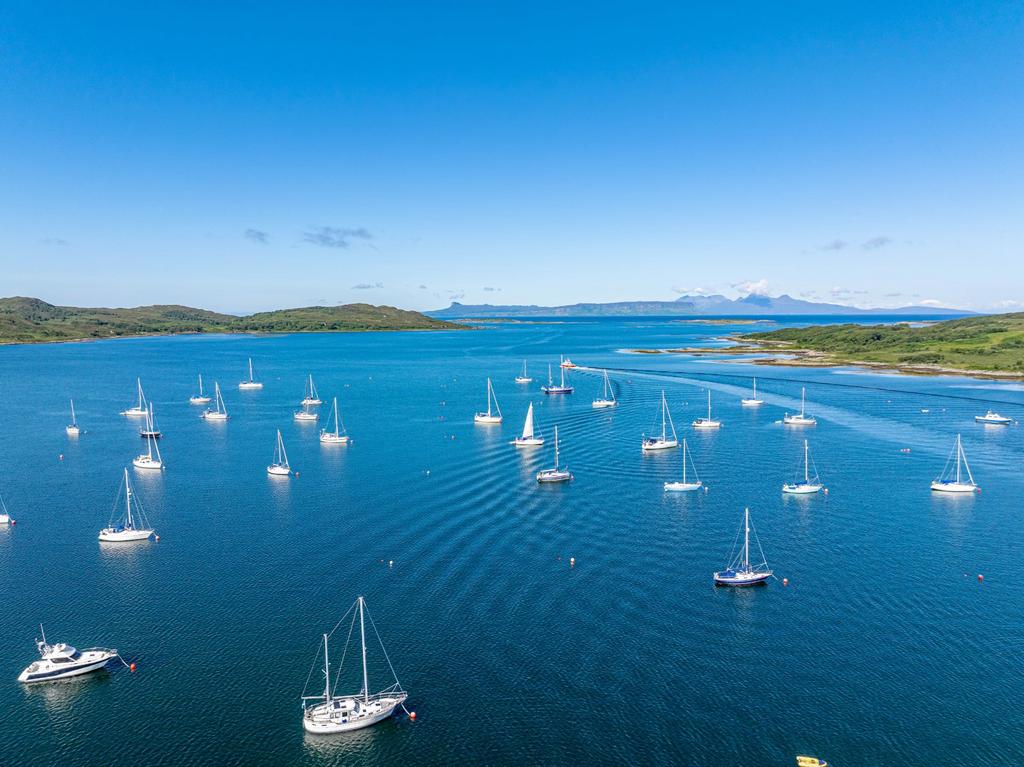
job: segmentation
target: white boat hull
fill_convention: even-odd
[[[66,433],[70,436],[79,436],[80,432],[80,428],[76,426],[66,426]]]
[[[119,413],[123,416],[130,417],[148,417],[148,410],[143,408],[134,407]]]
[[[935,481],[931,483],[931,490],[936,492],[957,493],[963,494],[976,492],[979,488],[975,485],[964,483]]]
[[[305,731],[312,734],[332,734],[353,731],[373,725],[391,716],[396,708],[404,702],[407,696],[403,693],[399,696],[386,698],[370,703],[380,707],[366,715],[351,717],[351,711],[339,707],[334,709],[331,702],[308,708],[303,718],[303,726]]]
[[[659,439],[654,440],[644,441],[642,444],[642,450],[647,452],[678,448],[678,440],[670,439],[663,440]]]
[[[267,473],[272,476],[291,476],[291,471],[289,467],[277,465],[271,465],[267,467]]]
[[[702,482],[699,481],[695,482],[664,482],[664,490],[668,492],[681,492],[694,491],[699,489],[703,486]]]
[[[716,429],[721,428],[722,424],[720,421],[711,419],[697,419],[692,423],[693,429]]]
[[[212,412],[208,412],[203,414],[202,419],[210,421],[225,421],[229,418],[226,413]]]
[[[520,384],[527,384],[533,381],[532,377],[527,377],[517,376],[514,380],[515,383]]]
[[[794,494],[798,495],[807,494],[813,494],[819,492],[823,489],[823,486],[819,484],[787,484],[782,485],[782,492],[788,494]]]
[[[133,459],[132,463],[135,468],[146,470],[162,470],[164,467],[162,461],[150,458],[146,455]]]
[[[318,420],[318,414],[302,412],[301,411],[294,414],[294,420],[301,422],[314,422]]]
[[[322,404],[322,400],[313,398],[304,398],[300,403],[301,405],[306,406],[317,406]]]
[[[99,532],[98,540],[102,542],[119,543],[126,543],[146,541],[152,536],[154,531],[150,529],[136,529],[116,530],[111,528],[107,528]]]
[[[548,469],[540,472],[536,475],[537,482],[542,484],[549,483],[557,483],[570,481],[573,477],[571,473],[567,470]]]
[[[617,403],[615,400],[611,400],[597,399],[592,402],[592,407],[596,409],[607,408],[615,407]]]
[[[744,587],[757,585],[765,582],[772,576],[772,572],[763,572],[743,573],[737,572],[727,576],[724,572],[716,572],[714,576],[715,585],[722,586]]]
[[[794,426],[815,426],[817,423],[816,418],[797,415],[785,415],[783,421],[784,424]]]
[[[240,382],[237,389],[244,390],[255,390],[263,388],[263,384],[259,382]]]
[[[336,435],[332,433],[322,433],[319,438],[319,441],[323,444],[349,444],[350,438],[346,435]]]
[[[763,400],[759,399],[748,398],[744,399],[741,399],[741,406],[759,406],[763,404]]]
[[[193,405],[203,405],[208,404],[212,401],[210,397],[202,396],[194,396],[189,398],[189,403]]]
[[[999,417],[995,418],[980,416],[976,416],[975,421],[979,423],[991,425],[1010,425],[1013,421],[1009,418],[1005,418]]]
[[[502,416],[496,415],[491,415],[484,413],[478,413],[474,415],[474,422],[482,424],[501,424],[503,419]]]
[[[533,437],[527,438],[517,437],[510,443],[519,448],[542,446],[544,443],[544,438]]]

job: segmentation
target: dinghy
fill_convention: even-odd
[[[512,442],[517,448],[524,447],[540,446],[544,444],[544,438],[536,435],[534,429],[534,412],[532,401],[529,405],[521,436],[515,438]]]
[[[475,423],[482,424],[500,424],[503,419],[492,385],[491,379],[487,377],[487,412],[477,412],[474,416]]]

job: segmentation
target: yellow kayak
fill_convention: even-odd
[[[828,767],[827,762],[814,757],[806,756],[797,756],[796,759],[797,767]]]

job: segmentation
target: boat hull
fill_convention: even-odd
[[[796,415],[787,415],[784,416],[783,422],[785,425],[796,426],[816,426],[817,422],[815,418]]]
[[[342,435],[335,435],[332,433],[328,433],[324,434],[321,434],[319,440],[323,444],[346,444],[350,441],[348,436]]]
[[[642,451],[649,452],[664,450],[673,449],[678,447],[678,440],[652,440],[642,442]]]
[[[162,461],[151,459],[147,456],[140,456],[133,460],[132,463],[135,468],[145,470],[162,470],[164,467]]]
[[[784,484],[782,487],[782,492],[788,494],[802,495],[807,494],[812,494],[820,492],[823,488],[823,486],[819,484]]]
[[[503,419],[502,416],[490,415],[483,413],[478,413],[474,415],[474,422],[480,424],[501,424]]]
[[[569,394],[574,391],[574,387],[570,386],[542,386],[541,391],[546,394],[550,395],[561,394]]]
[[[258,382],[240,382],[237,389],[244,390],[255,390],[263,388],[263,384]]]
[[[726,575],[723,573],[714,573],[714,581],[716,586],[743,587],[753,586],[764,584],[772,575],[771,571],[767,573],[735,573],[731,575]]]
[[[202,419],[209,421],[225,421],[229,418],[226,413],[212,412],[208,412],[203,414]]]
[[[757,399],[751,399],[741,399],[741,406],[759,406],[763,404],[763,400]]]
[[[567,482],[573,479],[573,475],[567,470],[561,470],[550,469],[539,472],[536,476],[536,481],[541,484],[546,484]]]
[[[535,447],[544,445],[544,439],[536,437],[526,438],[519,437],[510,442],[518,448]]]
[[[949,482],[943,482],[937,481],[931,483],[931,490],[937,492],[964,494],[974,493],[978,490],[977,486],[963,483]]]
[[[76,426],[66,426],[66,433],[70,436],[79,436],[80,432],[80,428]]]
[[[699,481],[695,482],[664,482],[664,490],[668,492],[685,492],[698,490],[703,486],[702,482]]]
[[[18,678],[19,682],[25,684],[35,684],[54,681],[79,676],[101,670],[116,655],[116,651],[105,651],[97,658],[90,662],[84,662],[68,669],[63,668],[46,671],[31,671],[31,666],[22,671]]]
[[[615,400],[607,400],[600,399],[592,401],[592,407],[596,409],[608,408],[615,407],[617,403]]]
[[[532,377],[527,377],[517,376],[514,380],[515,383],[520,384],[525,384],[532,383],[533,380]]]
[[[1010,425],[1013,421],[1009,418],[992,418],[981,416],[976,416],[975,421],[979,423],[991,425]]]
[[[148,417],[148,409],[137,408],[131,408],[120,413],[122,416],[129,417]]]
[[[314,422],[318,420],[318,414],[309,413],[301,412],[302,411],[294,413],[294,420],[301,422]]]
[[[99,531],[98,540],[105,543],[130,543],[148,541],[155,531],[146,529],[142,530],[115,530],[109,528]]]
[[[357,730],[370,726],[390,717],[396,708],[403,703],[407,696],[403,695],[381,700],[381,709],[367,716],[363,716],[352,719],[339,709],[333,711],[328,708],[331,704],[322,704],[309,709],[303,719],[303,727],[306,732],[313,734],[335,734]]]
[[[212,401],[210,397],[200,396],[194,396],[189,398],[189,403],[192,405],[203,405],[208,404]]]
[[[300,403],[301,405],[306,406],[317,406],[322,404],[322,400],[318,399],[308,398],[304,398]]]
[[[722,424],[721,421],[705,419],[697,419],[692,424],[693,429],[700,429],[709,430],[721,428]]]
[[[291,471],[290,468],[278,465],[271,465],[267,467],[267,475],[282,477],[286,477],[291,475]]]

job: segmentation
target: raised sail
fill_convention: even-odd
[[[535,435],[534,412],[532,401],[529,405],[521,436],[514,439],[511,443],[517,447],[530,447],[543,445],[544,441],[543,437]]]

